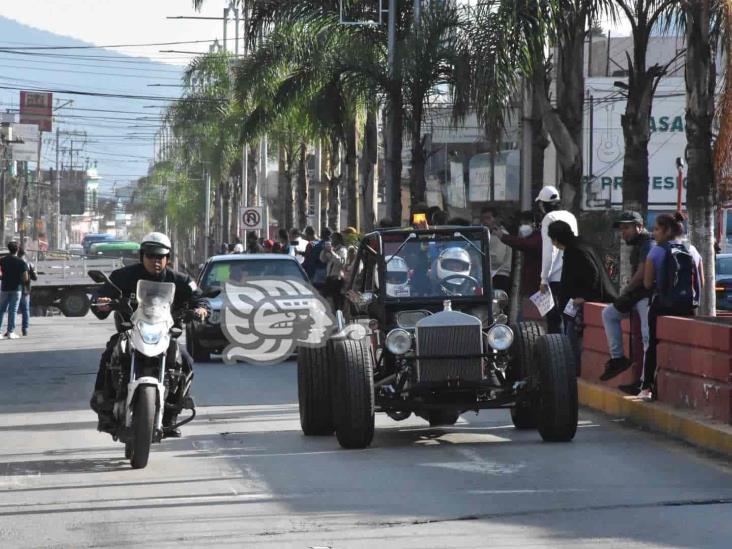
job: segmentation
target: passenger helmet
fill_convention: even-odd
[[[150,253],[148,254],[165,255],[170,255],[172,247],[170,240],[165,234],[158,232],[152,232],[144,236],[140,244],[140,250],[141,254]]]
[[[408,274],[409,270],[406,262],[402,257],[390,255],[385,257],[385,261],[387,262],[385,275],[386,281],[386,294],[391,297],[408,296],[410,295]]]
[[[465,249],[458,247],[448,247],[439,254],[437,262],[437,280],[441,281],[449,276],[458,274],[460,275],[469,276],[471,269],[471,261],[469,253]],[[461,279],[458,278],[447,281],[446,283],[457,287],[465,281]]]

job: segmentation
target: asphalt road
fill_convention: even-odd
[[[29,338],[0,343],[0,547],[261,547],[291,548],[596,547],[732,547],[732,468],[729,463],[702,454],[691,448],[584,411],[576,440],[569,444],[543,444],[536,432],[515,432],[505,411],[464,414],[458,425],[448,429],[431,429],[419,418],[398,423],[379,416],[373,447],[363,451],[341,451],[334,438],[305,438],[299,430],[295,368],[292,362],[272,367],[228,366],[216,361],[198,366],[194,388],[200,417],[184,429],[184,438],[156,445],[147,469],[134,471],[123,458],[123,446],[95,430],[97,420],[87,405],[101,348],[113,329],[108,321],[56,318],[34,319]]]

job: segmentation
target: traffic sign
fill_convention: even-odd
[[[248,207],[240,209],[240,214],[241,226],[243,230],[259,230],[263,229],[263,222],[262,207]]]

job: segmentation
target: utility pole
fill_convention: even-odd
[[[394,213],[392,197],[396,192],[401,193],[401,186],[400,177],[395,176],[392,166],[396,159],[394,158],[395,152],[396,109],[401,108],[401,105],[392,105],[387,106],[386,119],[386,144],[385,159],[386,163],[385,176],[386,214],[387,218],[392,219],[394,223],[401,224],[401,220],[393,220]],[[388,7],[388,46],[387,57],[389,78],[393,86],[396,75],[396,22],[397,0],[389,0]]]
[[[228,25],[229,7],[225,7],[227,8],[223,8],[223,51],[227,53],[227,41]]]
[[[204,241],[205,259],[209,258],[210,252],[210,201],[211,179],[209,172],[207,168],[205,179],[205,216]]]
[[[414,0],[414,22],[415,28],[419,27],[421,23],[421,0]]]

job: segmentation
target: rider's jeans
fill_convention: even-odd
[[[21,296],[21,291],[11,292],[2,291],[0,294],[0,333],[2,333],[1,326],[2,328],[2,322],[7,310],[8,313],[8,318],[7,333],[13,333],[15,329],[17,312]]]
[[[628,313],[621,313],[612,304],[605,307],[602,313],[602,317],[611,358],[620,358],[624,356],[623,336],[621,325],[621,321],[629,317]],[[649,323],[648,319],[649,305],[649,301],[647,297],[637,302],[634,307],[639,314],[644,353],[647,352],[649,343]]]

